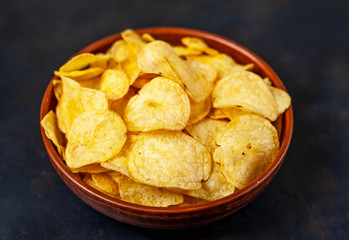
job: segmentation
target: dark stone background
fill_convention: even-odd
[[[248,239],[349,239],[349,146],[348,142],[349,132],[349,1],[293,1],[289,0],[245,1],[153,1],[139,0],[117,1],[86,1],[0,0],[0,75],[1,80],[0,97],[0,239],[151,239],[155,238]],[[39,108],[44,91],[55,70],[73,54],[86,45],[101,38],[121,31],[126,28],[138,28],[151,26],[181,26],[200,29],[218,34],[239,42],[259,55],[271,65],[281,78],[292,96],[295,116],[294,136],[284,164],[275,178],[264,192],[250,204],[235,214],[221,221],[195,229],[172,231],[160,231],[138,228],[115,221],[97,212],[86,205],[71,192],[60,179],[51,165],[43,145],[39,129]]]

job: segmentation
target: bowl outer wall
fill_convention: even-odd
[[[134,225],[143,227],[161,229],[172,229],[185,228],[203,225],[223,218],[235,212],[253,200],[258,194],[264,190],[281,166],[284,159],[291,140],[293,128],[293,112],[291,106],[281,117],[282,127],[280,141],[280,149],[278,154],[270,165],[258,178],[253,181],[246,187],[224,198],[207,203],[189,206],[177,207],[149,207],[126,202],[113,198],[94,189],[86,184],[76,175],[72,173],[59,156],[53,144],[46,136],[42,127],[41,128],[42,137],[51,162],[59,175],[68,187],[80,198],[87,204],[98,211],[117,220]],[[217,35],[193,29],[168,27],[161,27],[159,28],[150,28],[135,30],[140,33],[149,33],[157,39],[168,41],[172,44],[180,44],[180,38],[188,36],[199,37],[205,41],[209,46],[229,55],[233,57],[240,64],[255,63],[253,71],[263,77],[268,77],[275,86],[286,91],[285,87],[275,72],[259,57],[249,50],[233,41]],[[94,53],[106,51],[115,40],[120,39],[120,34],[115,34],[95,42],[81,50],[76,55],[81,53],[90,52]],[[42,101],[40,116],[40,121],[50,110],[55,108],[57,102],[54,95],[52,81],[57,77],[53,77],[47,88]]]

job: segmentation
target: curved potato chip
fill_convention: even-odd
[[[263,172],[273,160],[279,149],[279,143],[276,129],[271,124],[268,120],[260,116],[252,114],[249,114],[236,117],[217,132],[216,139],[216,143],[218,146],[215,150],[213,156],[214,160],[222,165],[224,174],[228,182],[240,189],[246,186]]]
[[[183,202],[183,195],[176,193],[172,192],[168,190],[146,185],[136,182],[126,176],[124,176],[121,174],[113,174],[112,177],[118,184],[121,200],[127,201],[133,203],[149,206],[160,207],[165,207],[179,204]]]
[[[286,109],[288,109],[291,103],[291,99],[287,92],[286,92],[281,89],[276,88],[271,86],[269,86],[269,88],[271,91],[273,95],[277,106],[278,116],[282,114]]]
[[[145,73],[151,73],[166,77],[171,79],[175,81],[180,84],[182,84],[180,77],[176,71],[172,67],[169,59],[168,58],[172,56],[178,63],[176,64],[180,64],[182,68],[186,68],[185,64],[176,54],[174,50],[168,43],[158,40],[156,40],[144,46],[141,51],[137,55],[137,65],[140,70]]]
[[[108,108],[108,102],[103,92],[97,90],[81,87],[79,83],[71,79],[66,77],[62,77],[63,89],[63,93],[60,100],[57,105],[56,112],[58,120],[58,125],[61,131],[65,133],[69,130],[70,126],[76,117],[80,114],[86,111],[90,111],[94,110],[101,111],[106,111]]]
[[[126,106],[128,102],[136,93],[137,92],[135,88],[131,87],[130,87],[126,95],[120,99],[112,101],[109,101],[110,109],[116,112],[123,118],[124,118],[124,113]]]
[[[119,197],[119,189],[117,184],[113,179],[111,176],[106,173],[94,173],[90,175],[90,180],[91,178],[92,182],[87,178],[87,179],[86,183],[90,185],[98,190],[114,197]]]
[[[117,171],[129,177],[131,177],[131,176],[128,169],[128,160],[133,147],[135,144],[138,136],[134,134],[130,133],[127,133],[127,139],[123,147],[119,153],[110,159],[106,161],[101,163],[101,166],[107,169]]]
[[[270,90],[261,77],[251,72],[245,71],[238,71],[230,74],[222,79],[218,81],[212,94],[213,100],[213,106],[216,108],[221,108],[241,106],[243,108],[248,110],[262,115],[272,121],[276,120],[277,114],[277,107],[273,96]]]
[[[57,149],[59,154],[62,156],[64,155],[64,149],[65,151],[64,144],[64,137],[62,133],[59,129],[57,123],[57,119],[55,113],[51,110],[50,112],[45,115],[41,122],[41,124],[45,131],[45,135],[53,142]]]
[[[208,115],[209,118],[214,119],[228,119],[228,115],[227,117],[226,113],[223,112],[221,108],[211,108],[211,110]]]
[[[175,51],[178,54],[176,55],[183,56],[194,56],[202,54],[202,51],[200,50],[189,48],[188,48],[181,46],[176,46],[174,47],[173,47]]]
[[[79,168],[70,168],[70,170],[74,173],[82,172],[87,173],[101,173],[109,171],[109,169],[103,167],[98,163],[93,163],[95,164],[91,164],[83,166]]]
[[[160,75],[148,73],[141,73],[137,78],[133,84],[131,85],[134,87],[138,89],[144,88],[143,87],[143,86],[154,78]]]
[[[100,87],[99,85],[100,90],[104,92],[105,93],[107,98],[111,100],[116,100],[121,98],[128,92],[129,86],[129,80],[127,75],[121,70],[107,69],[103,74],[100,81]]]
[[[202,181],[208,179],[211,171],[211,157],[206,147],[196,140],[189,136],[181,132],[175,131],[169,131],[160,130],[140,134],[135,145],[132,150],[129,160],[129,169],[133,178],[138,182],[149,185],[159,187],[180,188],[178,189],[193,190],[202,188]]]
[[[185,61],[180,58],[169,44],[165,42],[157,40],[146,45],[142,49],[138,54],[138,58],[137,65],[140,70],[146,73],[154,73],[171,79],[184,86],[188,94],[194,101],[199,102],[204,101],[211,93],[213,89],[216,76],[216,70],[206,64],[196,61]]]
[[[126,140],[126,134],[127,130],[123,121],[119,115],[111,111],[100,112],[94,111],[87,111],[76,117],[66,135],[68,142],[66,150],[66,163],[71,168],[79,168],[86,165],[94,163],[100,163],[109,159],[119,153]]]
[[[98,61],[98,57],[91,53],[82,53],[72,58],[66,63],[62,66],[60,67],[59,72],[70,72],[84,69],[89,67],[90,65],[91,64],[97,61]]]
[[[204,52],[209,55],[216,55],[220,53],[216,50],[209,47],[208,46],[202,39],[193,37],[185,37],[181,39],[182,43],[190,49],[196,50],[200,50]]]
[[[216,70],[209,65],[198,61],[192,60],[188,60],[187,63],[191,73],[190,75],[190,79],[185,80],[182,77],[183,84],[185,85],[188,94],[194,101],[199,102],[204,101],[211,93],[214,87],[214,82],[216,78],[217,74]]]
[[[196,102],[191,99],[190,100],[190,116],[188,121],[187,126],[195,123],[199,121],[205,117],[210,111],[211,107],[211,99],[209,96],[205,101],[201,102]]]
[[[156,40],[153,36],[147,33],[145,33],[141,35],[141,37],[143,40],[144,41],[148,43]]]
[[[198,190],[192,190],[182,192],[193,197],[204,199],[209,201],[213,201],[222,198],[231,194],[235,191],[235,187],[227,181],[221,170],[221,166],[217,163],[214,163],[213,166],[212,172],[208,180],[204,182],[202,188]]]
[[[84,81],[89,79],[94,78],[100,75],[104,72],[104,68],[96,67],[92,68],[88,68],[83,70],[79,70],[68,72],[62,72],[56,71],[54,72],[56,76],[62,77],[63,76],[71,78],[77,81]]]
[[[121,36],[127,43],[128,44],[133,47],[138,51],[146,44],[143,40],[139,34],[134,31],[130,29],[125,29],[121,34]]]
[[[192,137],[200,142],[207,147],[207,148],[211,154],[212,154],[214,150],[217,146],[215,141],[216,137],[216,133],[225,126],[228,122],[223,120],[217,120],[206,118],[205,118],[200,121],[192,125],[186,127],[185,129]]]
[[[168,78],[160,77],[156,77],[144,86],[138,93],[138,94],[131,98],[126,107],[125,112],[124,119],[128,129],[131,131],[148,131],[160,129],[175,130],[183,130],[189,118],[190,112],[190,104],[188,96],[182,88],[176,83]]]
[[[230,108],[221,108],[222,111],[227,115],[230,120],[232,120],[236,117],[247,114],[251,114],[253,113],[249,111],[240,107],[234,107]]]
[[[58,101],[60,100],[63,92],[63,85],[61,80],[55,79],[52,81],[53,87],[53,89],[55,96]]]
[[[129,54],[129,47],[126,42],[127,41],[122,40],[118,40],[116,41],[115,41],[108,51],[109,51],[112,57],[119,63],[124,61],[128,58]]]

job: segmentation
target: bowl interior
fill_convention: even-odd
[[[65,182],[70,181],[83,193],[91,196],[95,199],[114,206],[118,206],[121,211],[125,210],[133,212],[141,212],[153,216],[160,214],[183,213],[205,211],[225,205],[233,201],[238,201],[241,197],[254,191],[258,188],[264,188],[270,182],[266,180],[272,178],[280,167],[282,163],[290,143],[293,127],[293,115],[292,106],[285,113],[280,116],[277,123],[280,127],[280,151],[274,160],[266,170],[256,179],[246,187],[235,192],[227,197],[214,201],[196,205],[175,207],[149,207],[126,202],[111,197],[96,190],[83,182],[78,175],[72,173],[60,157],[51,141],[47,138],[42,127],[41,130],[44,143],[51,161],[57,172]],[[228,39],[209,33],[197,30],[181,28],[148,28],[135,30],[140,33],[149,33],[157,39],[164,40],[174,45],[179,45],[182,37],[190,36],[202,38],[209,46],[218,50],[231,56],[239,63],[243,64],[254,63],[253,71],[263,77],[268,77],[275,86],[284,90],[286,89],[277,74],[259,57],[244,47]],[[77,54],[88,52],[94,53],[105,52],[115,40],[120,39],[120,34],[116,34],[95,42],[79,51]],[[49,84],[44,95],[41,107],[40,116],[40,121],[48,112],[56,107],[57,101],[54,95],[52,81],[54,77]]]

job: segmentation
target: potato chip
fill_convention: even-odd
[[[211,55],[216,55],[220,53],[216,50],[209,47],[208,46],[202,39],[193,37],[185,37],[181,39],[182,43],[190,49],[196,50],[200,50],[205,52],[206,54]]]
[[[145,33],[141,35],[142,40],[146,42],[147,43],[151,42],[156,40],[153,36],[147,33]]]
[[[121,70],[107,69],[103,74],[101,78],[100,85],[99,87],[101,91],[103,91],[108,99],[112,100],[116,100],[122,98],[128,92],[129,86],[129,80],[127,75]]]
[[[291,103],[291,99],[287,92],[286,92],[281,89],[276,88],[271,86],[269,86],[269,88],[271,91],[275,100],[277,107],[277,116],[281,115],[286,109],[288,109]]]
[[[105,193],[114,197],[119,197],[119,190],[118,185],[109,174],[105,173],[94,173],[96,174],[91,174],[92,186],[93,187],[100,191]]]
[[[211,171],[211,157],[206,147],[196,140],[189,136],[179,131],[169,131],[160,130],[140,134],[135,145],[132,150],[129,160],[129,169],[133,178],[138,182],[149,185],[159,187],[178,188],[188,190],[195,190],[201,188],[203,180],[207,180]]]
[[[188,96],[182,88],[175,82],[167,78],[161,77],[157,77],[152,80],[143,87],[138,93],[138,94],[131,98],[126,107],[125,112],[124,119],[128,129],[131,131],[148,131],[160,129],[175,130],[183,130],[189,118],[190,112],[190,104]]]
[[[112,174],[113,178],[118,184],[121,200],[127,201],[133,203],[149,206],[160,207],[165,207],[179,204],[183,202],[183,197],[181,194],[172,192],[168,190],[150,186],[138,183],[127,177],[121,174]]]
[[[211,107],[211,99],[209,96],[205,101],[201,102],[196,102],[191,99],[190,100],[190,116],[187,125],[188,126],[197,122],[204,118],[210,111]]]
[[[221,110],[227,115],[230,120],[232,120],[236,117],[247,114],[251,114],[253,113],[240,107],[233,107],[231,108],[222,108]]]
[[[115,41],[109,50],[111,56],[119,63],[126,61],[129,55],[129,47],[125,40],[118,40],[116,41]]]
[[[191,73],[190,75],[190,79],[184,80],[186,79],[182,77],[183,84],[185,85],[188,94],[194,101],[199,102],[204,101],[211,93],[214,87],[214,82],[216,78],[217,74],[216,70],[209,65],[193,60],[188,60],[187,63]]]
[[[238,71],[249,70],[253,68],[253,64],[241,65],[236,63],[234,59],[226,54],[220,53],[220,54],[213,56],[202,55],[200,56],[192,56],[188,57],[188,60],[194,60],[202,62],[207,64],[214,68],[217,72],[217,79],[220,79],[226,76],[235,71]]]
[[[154,78],[160,75],[148,73],[141,73],[137,78],[133,84],[131,85],[134,87],[138,89],[144,88],[143,87],[144,85]]]
[[[213,157],[216,162],[222,164],[222,170],[228,182],[240,189],[246,186],[263,172],[273,160],[279,149],[279,143],[276,130],[268,120],[260,116],[252,114],[247,114],[236,117],[217,132],[216,139],[217,148],[214,151]]]
[[[93,67],[95,68],[90,68],[82,70],[75,71],[69,72],[62,72],[56,71],[54,72],[56,76],[62,77],[63,76],[71,78],[77,81],[82,81],[97,77],[103,73],[104,69],[99,67]]]
[[[94,111],[87,111],[76,117],[69,130],[66,136],[68,141],[66,151],[66,163],[71,168],[79,168],[86,165],[94,163],[100,163],[109,159],[119,153],[126,140],[126,134],[127,130],[123,121],[119,115],[111,111],[100,112]]]
[[[70,170],[74,173],[82,172],[87,173],[101,173],[109,171],[109,169],[103,167],[98,163],[93,163],[95,164],[91,164],[83,166],[79,168],[70,168]]]
[[[208,117],[212,119],[228,119],[228,115],[227,117],[226,113],[223,112],[221,108],[211,108],[210,113],[209,111]]]
[[[63,92],[63,88],[62,81],[57,79],[54,79],[52,82],[53,86],[53,90],[56,98],[58,101],[60,100]]]
[[[143,40],[139,34],[134,31],[130,29],[126,29],[121,33],[121,37],[127,42],[127,44],[134,48],[138,51],[146,44]]]
[[[177,55],[182,56],[196,56],[202,54],[202,51],[200,50],[189,48],[188,48],[181,46],[175,46],[174,49]]]
[[[129,90],[125,96],[120,99],[112,101],[109,101],[109,103],[110,109],[116,112],[123,118],[124,118],[124,111],[128,102],[136,93],[137,92],[135,88],[131,87],[130,86]]]
[[[154,73],[171,79],[184,86],[188,94],[194,101],[199,102],[204,101],[211,93],[214,86],[213,84],[216,77],[216,71],[208,65],[197,61],[185,61],[181,59],[170,45],[165,42],[157,40],[148,44],[142,48],[138,55],[137,65],[140,70],[146,73]]]
[[[273,96],[270,90],[261,77],[251,72],[245,71],[237,71],[239,72],[234,72],[229,75],[218,81],[212,94],[213,100],[213,106],[216,108],[221,108],[241,106],[243,108],[248,110],[262,115],[272,121],[276,120],[277,114],[277,107]]]
[[[102,74],[104,70],[107,66],[110,57],[106,55],[95,55],[91,53],[83,53],[75,56],[71,59],[58,70],[60,71],[55,71],[55,75],[69,77],[75,79],[73,80],[81,81],[96,77]]]
[[[222,198],[231,194],[235,191],[235,187],[227,181],[221,170],[221,166],[217,163],[214,163],[213,166],[212,172],[208,180],[203,183],[202,188],[198,190],[194,190],[184,191],[183,193],[187,194],[194,197],[207,200],[212,201]]]
[[[215,142],[216,136],[217,131],[223,128],[228,122],[229,121],[221,120],[216,120],[208,118],[205,118],[200,121],[192,125],[186,127],[185,129],[192,137],[200,142],[207,147],[207,148],[211,154],[212,154],[215,148],[217,147]]]
[[[98,90],[100,90],[100,86],[101,78],[99,75],[99,77],[93,78],[87,80],[81,81],[79,82],[80,86],[84,88],[88,88]]]
[[[101,111],[106,111],[108,108],[108,103],[104,93],[100,91],[92,89],[86,88],[81,87],[79,83],[71,79],[66,77],[62,77],[63,89],[63,93],[61,99],[58,103],[56,110],[58,121],[58,125],[61,131],[65,133],[69,130],[70,126],[76,117],[81,113],[94,110]]]
[[[131,176],[128,169],[128,160],[132,149],[136,142],[138,136],[134,134],[130,133],[127,134],[127,139],[123,147],[119,153],[110,159],[106,161],[101,163],[101,166],[107,169],[117,171],[129,177],[131,177]]]
[[[46,136],[53,142],[57,149],[59,154],[62,156],[63,156],[65,148],[64,147],[64,137],[62,133],[59,130],[57,123],[57,119],[55,113],[51,110],[50,112],[45,115],[41,122],[41,124],[45,131]]]

